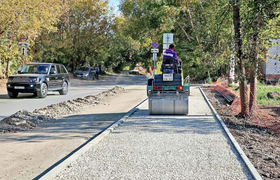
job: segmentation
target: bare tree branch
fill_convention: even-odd
[[[194,33],[195,31],[195,29],[193,23],[192,17],[190,12],[188,0],[186,0],[187,11],[189,15],[191,23],[191,27],[192,26]],[[200,43],[199,39],[197,35],[195,35],[196,39],[198,44],[200,44]]]
[[[189,42],[191,42],[190,36],[189,36],[185,30],[180,24],[179,22],[176,22],[180,27],[185,34],[188,39]]]

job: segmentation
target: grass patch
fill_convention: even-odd
[[[257,91],[257,104],[262,105],[280,105],[280,96],[279,96],[274,99],[270,99],[267,97],[267,93],[270,92],[280,92],[280,87],[278,88],[269,87],[265,88],[258,88]]]
[[[238,92],[239,95],[240,89],[239,91],[239,86],[237,85],[229,84],[229,87],[234,91]]]
[[[268,92],[280,92],[280,87],[278,86],[266,85],[259,83],[258,82],[257,95],[257,104],[260,105],[280,105],[280,96],[275,96],[275,99],[271,99],[267,97]],[[239,89],[238,86],[234,85],[230,85],[228,86],[232,88],[231,89],[239,93]],[[249,96],[249,92],[248,93],[248,98]],[[248,90],[249,91],[249,87]]]

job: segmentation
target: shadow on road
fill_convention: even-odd
[[[6,94],[0,94],[0,99],[10,99],[8,95]]]
[[[92,136],[101,132],[113,123],[118,120],[126,114],[124,113],[110,113],[106,114],[95,114],[75,115],[69,116],[56,120],[45,122],[34,129],[29,131],[14,133],[8,133],[0,135],[0,142],[20,141],[31,142],[44,142],[45,140],[56,139],[60,139],[83,138],[87,139]]]

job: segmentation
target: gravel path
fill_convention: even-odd
[[[228,139],[223,132],[220,126],[212,115],[198,88],[193,87],[191,91],[189,112],[189,116],[149,116],[148,111],[148,105],[147,101],[124,123],[99,143],[69,165],[54,178],[55,179],[136,179],[191,179],[195,180],[200,179],[206,180],[231,179],[241,180],[242,179],[253,179]]]

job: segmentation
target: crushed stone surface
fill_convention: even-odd
[[[149,115],[147,101],[139,107],[139,109],[120,126],[104,139],[66,167],[63,171],[56,175],[55,180],[62,179],[77,179],[81,180],[88,179],[164,179],[210,180],[229,179],[233,180],[248,179],[253,179],[250,173],[226,136],[220,126],[211,113],[198,88],[191,88],[190,102],[195,102],[190,104],[188,116],[165,116]]]

